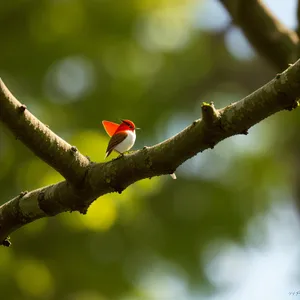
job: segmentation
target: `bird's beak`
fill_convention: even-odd
[[[141,130],[141,128],[135,128],[135,130]]]

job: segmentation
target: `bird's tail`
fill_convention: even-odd
[[[104,158],[106,159],[106,158],[111,154],[112,150],[111,151],[107,151]]]

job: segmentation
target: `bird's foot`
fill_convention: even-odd
[[[127,154],[132,154],[136,152],[138,150],[130,150],[125,152]]]
[[[118,157],[117,157],[112,160],[118,160],[122,158],[123,156],[124,158],[124,153],[119,153]]]

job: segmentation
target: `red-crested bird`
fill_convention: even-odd
[[[135,142],[136,138],[135,128],[136,129],[137,129],[135,125],[132,121],[128,120],[122,120],[122,124],[118,124],[108,121],[103,120],[102,123],[108,135],[111,136],[106,152],[105,158],[109,156],[113,150],[121,154],[131,149]]]
[[[109,156],[113,150],[121,154],[122,154],[132,148],[134,144],[136,139],[136,135],[135,130],[138,129],[132,121],[124,119],[126,120],[120,120],[123,122],[120,124],[104,120],[103,119],[102,123],[107,134],[111,137],[106,151],[105,158]],[[169,175],[174,179],[176,179],[175,172]]]

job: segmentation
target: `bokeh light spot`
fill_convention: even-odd
[[[107,46],[106,50],[104,51],[103,58],[103,62],[106,69],[113,77],[126,79],[134,77],[134,78],[145,77],[150,77],[155,74],[159,71],[161,67],[163,62],[162,57],[159,53],[150,53],[142,49],[131,44],[123,44],[118,43],[116,44]],[[122,49],[122,55],[120,55],[120,49]]]
[[[104,131],[103,127],[102,126],[101,121],[99,121],[99,131],[94,131],[90,130],[78,132],[73,136],[72,136],[70,140],[71,144],[75,145],[78,149],[83,155],[87,155],[93,161],[103,161],[104,159],[106,149],[109,138]]]
[[[225,38],[225,43],[230,53],[236,58],[240,60],[250,60],[255,57],[255,53],[252,47],[245,37],[241,30],[237,27],[233,27],[226,33]]]
[[[57,103],[68,103],[80,100],[88,93],[92,91],[93,85],[94,87],[95,75],[94,68],[91,62],[86,58],[82,56],[70,56],[53,64],[48,71],[45,80],[45,91],[51,101]]]
[[[207,0],[205,1],[198,1],[198,5],[196,7],[195,11],[194,26],[200,28],[204,30],[213,31],[220,31],[224,29],[229,23],[231,19],[226,10],[220,3],[219,1],[215,0]]]
[[[51,274],[49,270],[46,265],[41,262],[34,260],[26,260],[17,262],[17,267],[14,273],[18,285],[22,292],[28,296],[39,297],[43,297],[48,294],[49,295],[53,290],[54,286],[54,282]]]
[[[30,32],[32,37],[42,43],[49,43],[54,41],[60,38],[68,38],[73,35],[74,36],[78,36],[78,32],[80,32],[83,28],[86,20],[86,16],[83,2],[79,0],[74,0],[70,1],[66,0],[67,1],[49,1],[45,2],[45,6],[43,10],[37,9],[33,9],[32,11],[30,23]]]
[[[82,218],[83,225],[87,228],[91,230],[96,230],[104,231],[110,228],[114,223],[117,217],[117,209],[116,204],[112,196],[109,194],[104,196],[103,196],[92,203],[88,210],[87,214]]]
[[[136,27],[136,37],[140,44],[146,49],[152,51],[174,51],[183,48],[189,42],[193,28],[192,27],[192,20],[190,12],[190,4],[183,2],[176,5],[171,5],[162,9],[154,11],[151,13],[141,18]]]

